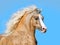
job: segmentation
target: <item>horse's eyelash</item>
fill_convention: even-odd
[[[36,17],[35,20],[38,20],[40,18]]]

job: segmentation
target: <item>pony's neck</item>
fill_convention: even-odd
[[[28,31],[32,31],[33,34],[35,29],[34,27],[33,27],[30,21],[31,21],[31,19],[32,15],[30,14],[29,16],[26,12],[25,14],[22,18],[19,24],[20,26],[17,27],[22,27],[24,24],[24,26]]]
[[[33,14],[27,14],[29,15],[24,15],[26,16],[25,19],[24,24],[27,29],[34,32],[35,28],[33,27],[31,23],[31,19]]]

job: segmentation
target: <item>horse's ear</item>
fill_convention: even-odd
[[[36,12],[41,13],[42,9],[35,9],[35,11],[38,11]]]
[[[37,10],[39,11],[37,12],[41,13],[42,12],[42,8]]]
[[[42,11],[42,8],[39,10]]]

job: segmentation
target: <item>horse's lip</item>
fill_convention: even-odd
[[[42,28],[41,32],[45,33],[46,31],[46,29],[43,30]]]

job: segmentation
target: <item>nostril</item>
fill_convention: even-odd
[[[42,30],[46,30],[46,28],[42,28]]]
[[[47,29],[43,27],[42,30],[46,30]]]
[[[46,28],[42,28],[42,30],[45,34],[46,31]]]
[[[44,30],[45,30],[45,28],[41,28]]]

